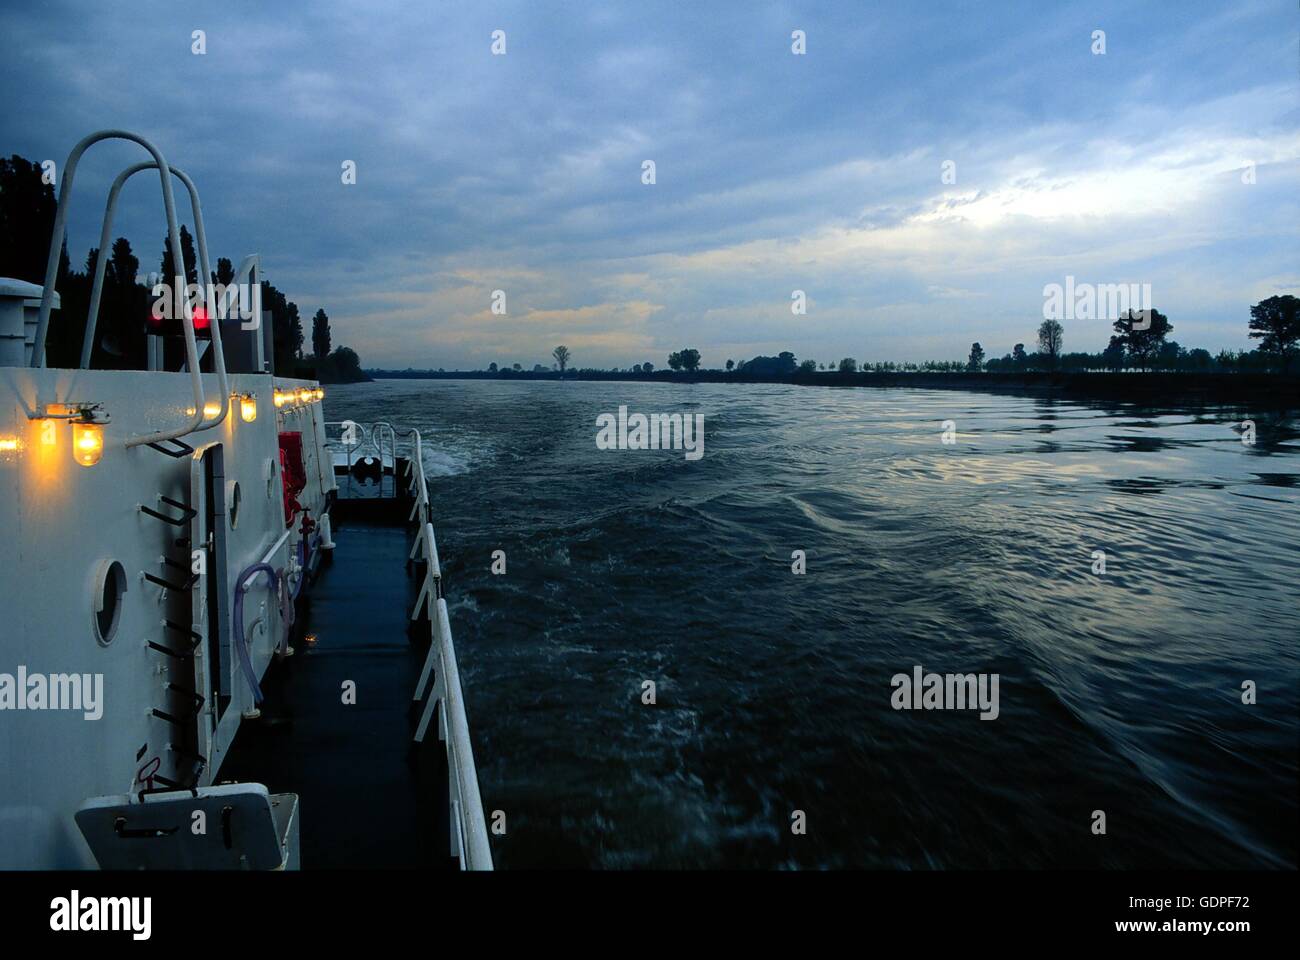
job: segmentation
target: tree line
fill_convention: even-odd
[[[1064,352],[1065,330],[1060,321],[1045,319],[1038,328],[1036,350],[1028,352],[1024,343],[1016,343],[1005,356],[988,358],[980,342],[972,343],[967,359],[917,362],[860,361],[850,356],[831,361],[799,360],[791,350],[773,356],[758,356],[738,363],[732,359],[710,372],[762,378],[808,376],[820,373],[956,373],[1083,372],[1291,373],[1300,354],[1300,299],[1288,294],[1265,299],[1251,307],[1247,334],[1261,343],[1252,351],[1222,350],[1213,355],[1204,348],[1186,348],[1168,337],[1174,331],[1168,316],[1155,309],[1127,312],[1114,321],[1108,346],[1100,352]],[[701,351],[686,347],[667,356],[668,370],[692,375],[701,371]],[[648,361],[627,367],[575,369],[575,376],[593,377],[611,374],[656,375],[655,363]],[[554,371],[563,376],[573,357],[567,346],[557,346],[552,354],[556,362],[552,368],[534,365],[531,375],[546,375]],[[526,374],[521,364],[500,367],[492,362],[485,372],[506,377]],[[665,377],[665,371],[659,370],[655,379]]]
[[[1206,348],[1186,348],[1168,337],[1174,329],[1167,316],[1158,310],[1131,311],[1114,320],[1108,346],[1098,353],[1064,351],[1064,327],[1056,320],[1046,319],[1039,325],[1037,350],[1028,354],[1023,343],[1016,343],[1011,352],[1000,358],[986,358],[981,343],[972,343],[966,366],[967,370],[1005,373],[1027,371],[1147,371],[1203,373],[1290,373],[1295,368],[1300,340],[1300,299],[1290,295],[1268,297],[1250,308],[1248,336],[1261,342],[1253,351],[1222,350],[1212,355]]]
[[[759,356],[739,362],[727,358],[724,366],[707,372],[732,374],[739,377],[776,378],[823,373],[990,373],[1057,372],[1070,373],[1130,371],[1149,372],[1288,374],[1295,370],[1300,352],[1300,299],[1289,294],[1266,298],[1250,308],[1248,336],[1261,342],[1251,351],[1222,350],[1213,355],[1204,348],[1186,348],[1168,337],[1174,331],[1168,316],[1155,309],[1127,312],[1114,321],[1108,347],[1097,353],[1064,351],[1065,331],[1061,322],[1047,318],[1038,327],[1036,350],[1028,352],[1024,343],[1016,343],[1005,356],[989,358],[980,342],[972,343],[967,359],[917,362],[862,361],[849,357],[829,361],[799,360],[793,352],[784,351],[775,356]],[[494,362],[483,372],[504,377],[548,375],[556,371],[562,377],[573,359],[569,347],[560,345],[551,353],[555,363],[550,369],[539,364],[527,372],[520,363],[500,367]],[[584,378],[607,378],[611,373],[661,377],[672,375],[647,361],[627,368],[576,368],[573,375]],[[701,373],[701,354],[697,348],[685,348],[668,354],[667,367],[673,373]],[[416,376],[417,370],[375,372],[382,374]]]

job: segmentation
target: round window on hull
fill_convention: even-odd
[[[276,488],[277,468],[277,461],[272,458],[267,458],[264,469],[264,476],[266,483],[266,495],[268,500],[273,500]]]
[[[92,624],[97,642],[106,646],[115,638],[120,622],[123,597],[127,590],[126,570],[118,560],[101,560],[95,569],[92,581]]]
[[[242,494],[239,481],[229,481],[227,489],[227,509],[229,517],[229,523],[232,530],[236,528],[238,522],[240,509],[242,502]]]

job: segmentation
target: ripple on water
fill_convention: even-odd
[[[513,811],[510,837],[494,841],[500,865],[835,867],[1294,867],[1297,860],[1297,693],[1300,683],[1295,573],[1300,556],[1300,435],[1293,416],[1236,410],[1155,410],[943,391],[794,388],[785,386],[391,381],[332,389],[325,403],[330,419],[389,420],[423,430],[449,598],[485,805]],[[633,411],[702,413],[706,420],[706,455],[695,463],[674,452],[597,451],[594,418],[625,403]],[[938,672],[998,672],[1002,712],[994,722],[963,712],[891,710],[890,677],[917,664]],[[1107,809],[1116,843],[1097,844],[1088,829],[1091,810]],[[792,809],[808,813],[809,834],[793,839],[788,824]],[[1240,443],[1239,422],[1248,415],[1258,423],[1256,447]],[[507,550],[509,575],[490,575],[493,549]],[[1258,704],[1241,704],[1242,680],[1258,684]],[[807,574],[791,573],[792,551],[806,552]],[[656,681],[658,703],[642,704],[644,681]],[[1093,573],[1097,550],[1105,553],[1106,574]],[[951,419],[957,442],[940,442]]]

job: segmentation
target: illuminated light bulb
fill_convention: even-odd
[[[257,417],[257,404],[256,397],[252,395],[245,395],[240,398],[240,411],[242,420],[249,423],[254,422]]]
[[[297,398],[300,403],[306,403],[310,402],[311,396],[311,392],[304,388],[302,388],[297,391]]]
[[[15,452],[21,449],[21,444],[18,437],[4,436],[0,438],[0,453],[9,452]]]
[[[83,466],[93,466],[100,461],[104,448],[103,430],[101,425],[89,422],[73,421],[72,425],[73,447],[73,455],[76,462]]]
[[[315,397],[317,401],[322,401],[325,395],[325,391],[321,388],[317,387],[315,391]]]
[[[285,405],[288,401],[288,397],[282,392],[276,391],[274,395],[274,403],[277,408]]]

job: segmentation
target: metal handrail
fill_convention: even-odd
[[[384,461],[383,433],[388,432],[388,451],[396,483],[397,477],[397,438],[412,437],[411,480],[409,491],[414,501],[411,515],[408,520],[424,523],[429,520],[430,503],[423,469],[422,438],[419,429],[413,428],[399,432],[389,421],[376,421],[368,427],[354,421],[327,421],[325,427],[341,427],[350,422],[361,431],[362,439],[355,444],[345,444],[347,456],[347,470],[351,470],[354,454],[363,453],[367,448],[373,449],[383,467]],[[331,448],[337,443],[327,438],[326,447]],[[415,469],[416,464],[420,464],[420,469]],[[411,558],[416,557],[413,550]]]
[[[389,464],[395,468],[396,454],[395,435],[391,435],[392,426],[384,422],[378,422],[369,429],[364,425],[351,421],[326,421],[325,428],[346,427],[349,423],[361,430],[362,440],[351,443],[336,441],[326,438],[326,446],[330,448],[340,445],[346,448],[348,458],[347,467],[351,469],[354,455],[361,454],[368,448],[373,450],[383,464],[383,448],[379,436],[382,432],[379,427],[388,427],[390,431]]]
[[[446,744],[451,800],[452,824],[463,870],[493,870],[487,830],[446,602],[442,595],[441,568],[433,525],[429,519],[430,504],[422,457],[422,436],[415,428],[400,433],[388,421],[376,421],[369,430],[359,423],[365,439],[354,447],[373,446],[383,465],[383,432],[388,434],[396,483],[396,437],[413,437],[408,490],[414,502],[410,520],[419,517],[419,525],[409,558],[424,560],[424,577],[409,620],[416,621],[426,611],[431,625],[431,644],[412,701],[422,701],[432,678],[433,686],[415,734],[417,743],[424,740],[435,706],[441,705],[439,734]],[[326,427],[343,425],[342,421],[326,422]]]
[[[230,391],[220,331],[220,323],[211,300],[212,286],[206,234],[198,191],[191,178],[178,168],[171,167],[170,171],[186,188],[189,194],[199,250],[198,251],[203,283],[205,309],[209,318],[214,354],[214,366],[219,377],[221,400],[220,414],[197,427],[195,432],[213,428],[225,420],[230,410]],[[109,192],[102,226],[99,250],[83,341],[80,365],[82,369],[89,369],[97,327],[104,278],[108,259],[107,254],[118,198],[126,181],[139,172],[158,168],[157,162],[141,162],[122,171],[114,181]]]
[[[448,613],[445,598],[437,598],[439,629],[438,643],[443,681],[441,685],[444,722],[447,728],[445,738],[452,783],[460,811],[459,836],[462,852],[461,864],[467,870],[493,870],[492,858],[463,697],[463,693],[450,630]]]
[[[493,868],[486,824],[481,798],[446,602],[441,593],[441,569],[433,526],[428,519],[428,494],[422,459],[422,436],[414,427],[403,436],[414,436],[415,460],[410,461],[415,505],[412,516],[420,513],[421,525],[412,554],[423,544],[425,565],[424,580],[412,614],[414,621],[423,606],[428,610],[432,631],[430,651],[415,693],[415,701],[422,698],[432,671],[436,676],[434,687],[416,736],[417,741],[423,739],[435,701],[440,703],[441,733],[446,745],[451,786],[454,792],[455,823],[462,867],[471,870],[489,870]],[[391,424],[385,424],[388,429],[396,436]]]
[[[122,139],[138,143],[152,154],[159,170],[173,264],[182,274],[174,279],[183,282],[184,261],[179,239],[170,169],[160,150],[147,139],[127,131],[113,129],[100,131],[87,136],[75,145],[65,164],[51,237],[47,267],[33,348],[31,366],[39,369],[45,367],[45,348],[53,297],[57,278],[76,167],[86,149],[98,142],[109,139]],[[202,425],[204,398],[191,311],[183,298],[182,323],[195,407],[193,418],[188,426],[129,439],[126,443],[127,447],[176,439],[197,429]]]

